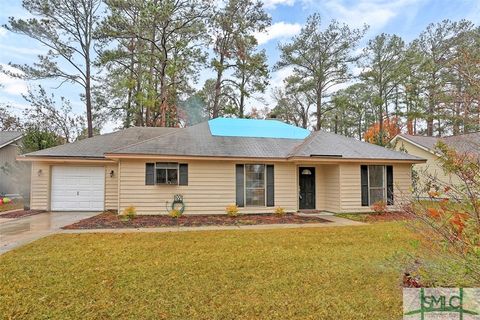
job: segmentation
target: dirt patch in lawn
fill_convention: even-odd
[[[230,217],[226,215],[186,215],[176,219],[166,215],[139,215],[130,220],[125,220],[119,215],[110,212],[106,212],[99,215],[79,221],[79,222],[63,227],[63,229],[93,229],[142,228],[165,227],[187,227],[210,226],[260,225],[277,224],[294,224],[317,223],[328,223],[332,221],[316,217],[299,216],[294,214],[288,214],[281,217],[264,214],[252,214],[235,217]]]
[[[44,210],[16,210],[16,211],[5,213],[0,213],[0,218],[18,218],[35,215],[38,214],[45,212]]]

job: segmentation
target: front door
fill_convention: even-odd
[[[299,209],[315,209],[315,167],[299,167]]]

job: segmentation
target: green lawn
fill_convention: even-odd
[[[249,319],[392,319],[401,317],[401,274],[386,263],[386,259],[393,256],[396,250],[408,246],[411,235],[398,223],[380,223],[361,227],[311,228],[278,230],[194,232],[175,233],[54,235],[0,256],[0,319]]]

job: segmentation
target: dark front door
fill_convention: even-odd
[[[299,209],[315,209],[315,167],[299,167],[299,186],[300,190],[299,195]]]

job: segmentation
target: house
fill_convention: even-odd
[[[424,162],[422,158],[326,132],[313,132],[274,120],[229,119],[218,118],[186,128],[163,128],[135,127],[23,155],[20,160],[32,161],[31,204],[32,209],[57,210],[95,210],[112,209],[121,211],[128,206],[134,206],[139,214],[166,214],[177,194],[183,200],[186,214],[223,214],[227,206],[236,203],[242,213],[272,213],[275,207],[281,207],[288,211],[307,210],[324,210],[334,212],[371,211],[369,205],[382,199],[392,207],[399,203],[401,194],[408,194],[411,184],[411,164]]]
[[[416,156],[426,159],[425,163],[415,165],[415,169],[419,174],[419,184],[424,185],[429,176],[435,177],[440,181],[446,184],[452,184],[459,183],[458,178],[446,174],[442,168],[439,161],[439,155],[436,150],[436,146],[439,141],[443,141],[448,146],[461,153],[468,153],[480,155],[480,132],[467,134],[450,136],[444,137],[436,137],[422,136],[403,134],[397,135],[392,141],[396,150],[403,151]]]
[[[22,133],[15,131],[0,131],[0,194],[11,194],[18,193],[19,191],[16,185],[12,180],[12,176],[8,174],[8,170],[15,164],[16,158],[19,153],[19,147],[22,137]]]

